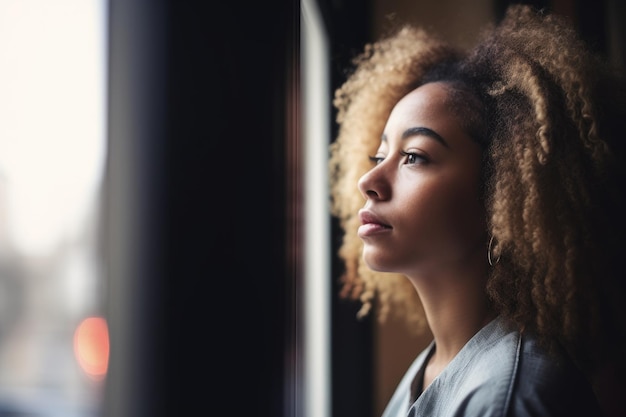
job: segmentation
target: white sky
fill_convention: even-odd
[[[81,227],[102,177],[105,153],[106,29],[105,0],[0,0],[0,202],[6,202],[7,206],[1,208],[9,218],[0,220],[7,223],[9,237],[1,236],[2,240],[8,239],[20,250],[28,254],[41,254],[51,250],[60,240],[72,235]]]

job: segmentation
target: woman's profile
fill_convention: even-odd
[[[344,232],[339,254],[344,263],[342,295],[361,301],[360,315],[375,313],[381,321],[392,315],[404,318],[409,332],[431,331],[433,339],[408,368],[382,416],[623,416],[624,385],[617,382],[623,374],[626,327],[624,282],[621,249],[626,230],[624,215],[623,138],[626,126],[626,98],[622,76],[592,52],[565,20],[518,4],[509,8],[502,22],[486,30],[475,46],[468,50],[457,49],[420,28],[405,26],[366,47],[335,97],[339,133],[330,150],[332,209]]]

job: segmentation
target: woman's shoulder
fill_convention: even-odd
[[[462,377],[457,379],[465,388],[459,403],[463,405],[457,409],[456,415],[486,415],[516,417],[550,417],[580,415],[590,417],[603,416],[590,384],[563,350],[550,349],[539,343],[538,339],[530,332],[521,333],[510,326],[504,320],[498,319],[484,330],[473,347],[465,353]]]
[[[602,416],[601,410],[593,391],[591,385],[580,370],[563,350],[557,348],[549,349],[541,344],[532,333],[526,333],[520,336],[519,352],[517,356],[517,363],[510,397],[509,416],[521,417],[526,416],[569,416],[573,415]]]

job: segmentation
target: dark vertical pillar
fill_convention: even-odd
[[[298,87],[292,71],[298,60],[299,2],[288,0],[275,2],[235,1],[230,2],[111,0],[110,26],[111,36],[110,142],[111,207],[126,206],[125,213],[110,217],[111,227],[120,229],[109,241],[109,247],[119,246],[128,229],[136,238],[128,243],[137,259],[118,255],[119,260],[140,265],[122,275],[112,269],[110,299],[112,332],[111,373],[107,389],[109,416],[248,415],[275,417],[285,415],[291,362],[285,358],[297,341],[288,322],[294,310],[294,261],[286,245],[294,219],[287,215],[294,202],[288,183],[288,143],[298,140],[287,119],[298,116],[288,108],[289,92]],[[115,333],[121,323],[133,323],[131,332]],[[120,215],[131,219],[121,228]],[[130,187],[125,194],[115,192]],[[125,354],[129,359],[118,363]]]

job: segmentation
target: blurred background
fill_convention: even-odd
[[[368,43],[405,21],[422,25],[458,44],[469,47],[485,24],[499,20],[510,1],[498,0],[296,0],[215,2],[155,0],[0,0],[0,416],[124,417],[241,414],[274,417],[378,417],[409,362],[429,341],[429,336],[408,338],[401,323],[378,324],[371,318],[356,320],[359,304],[338,298],[341,265],[336,256],[341,233],[328,211],[327,148],[336,134],[332,93],[344,81],[353,57]],[[591,46],[616,65],[624,66],[624,4],[616,0],[547,0],[524,2],[568,16]]]
[[[106,88],[107,24],[106,3],[102,0],[15,1],[0,0],[0,416],[94,416],[100,408],[108,358],[108,333],[104,309],[106,289],[101,251],[101,234],[102,196],[106,147]]]

